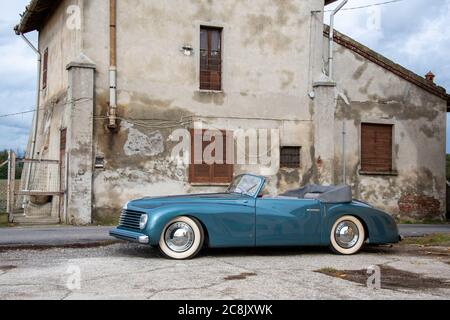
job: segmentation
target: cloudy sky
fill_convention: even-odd
[[[448,30],[448,22],[450,18],[450,0],[405,0],[394,3],[360,9],[343,11],[336,19],[337,29],[393,60],[421,75],[431,70],[436,74],[438,83],[450,92],[450,34]],[[2,115],[33,110],[35,102],[36,57],[29,47],[13,33],[12,29],[19,19],[19,15],[27,4],[29,0],[2,0],[0,4],[0,148],[25,149],[32,118],[32,114],[8,117],[2,117]],[[390,0],[350,0],[346,8],[352,8],[388,1]],[[36,41],[36,34],[30,34],[30,38]],[[450,140],[446,148],[450,151]],[[450,129],[447,135],[450,137]]]

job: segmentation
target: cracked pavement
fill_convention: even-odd
[[[288,249],[222,249],[207,250],[197,259],[186,261],[174,261],[161,258],[157,250],[135,244],[120,243],[96,248],[75,248],[39,250],[7,250],[0,253],[0,299],[90,299],[169,299],[173,300],[198,299],[260,299],[264,300],[293,299],[449,299],[450,289],[416,290],[374,290],[361,285],[315,272],[323,268],[334,268],[340,270],[362,270],[374,265],[384,265],[430,277],[437,277],[450,280],[449,249],[444,247],[444,254],[434,255],[420,254],[412,250],[403,250],[401,246],[368,248],[361,254],[349,257],[332,255],[325,249],[318,248]],[[74,270],[80,271],[80,289],[72,287]]]

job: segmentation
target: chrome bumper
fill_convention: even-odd
[[[134,242],[142,244],[147,244],[151,243],[149,237],[141,233],[133,232],[122,229],[117,228],[112,230],[109,233],[109,235],[118,239],[124,240],[127,241]]]

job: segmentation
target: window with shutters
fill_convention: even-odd
[[[208,139],[204,139],[205,130],[195,130],[191,129],[191,160],[189,176],[189,182],[196,184],[227,184],[233,181],[234,167],[232,163],[227,163],[227,159],[234,159],[234,141],[232,132],[222,131],[222,143],[216,143],[216,148],[222,147],[222,155],[219,155],[213,152],[213,157],[215,157],[215,163],[211,164],[208,164],[203,157],[206,148],[211,144],[215,142],[216,137],[212,137],[211,141]],[[201,147],[201,153],[202,157],[201,161],[196,162],[195,156],[196,140]]]
[[[222,90],[222,28],[204,27],[202,25],[200,33],[200,90],[211,90],[218,91]]]
[[[282,147],[280,151],[280,167],[283,168],[300,168],[300,165],[301,147]]]
[[[44,90],[47,86],[48,65],[48,57],[49,53],[48,48],[44,51],[43,62],[42,79],[42,87]]]
[[[370,124],[364,123],[361,128],[361,171],[367,173],[388,173],[393,172],[393,125],[375,124]]]

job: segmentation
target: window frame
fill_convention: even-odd
[[[200,92],[223,92],[224,83],[223,78],[224,58],[223,60],[224,54],[223,46],[224,40],[224,28],[223,26],[200,23],[198,29],[198,46],[199,50],[198,59],[198,66],[197,70],[198,74],[198,80],[197,78],[198,87]],[[203,30],[212,30],[219,31],[220,35],[219,40],[220,54],[220,68],[218,72],[220,79],[219,87],[213,87],[210,82],[208,86],[203,85],[202,78],[202,72],[211,72],[210,70],[202,71],[202,37],[201,35]],[[208,31],[208,59],[210,59],[211,47],[211,37]]]
[[[302,153],[302,147],[300,146],[295,146],[292,145],[288,146],[281,146],[280,149],[280,168],[283,169],[300,169],[302,165],[301,157]],[[293,164],[293,162],[288,164],[284,164],[283,161],[283,150],[285,149],[298,149],[298,166],[297,164]]]
[[[395,132],[396,128],[395,123],[390,122],[376,121],[363,121],[359,127],[360,133],[360,142],[359,146],[360,150],[360,166],[359,175],[385,176],[398,176],[398,171],[396,170],[395,155]],[[363,163],[363,128],[365,125],[370,126],[370,125],[375,126],[380,126],[391,127],[391,154],[390,152],[391,157],[391,161],[390,170],[367,170],[368,168]]]
[[[44,51],[43,57],[42,74],[42,88],[43,90],[47,88],[48,84],[48,65],[49,51],[48,46]]]

